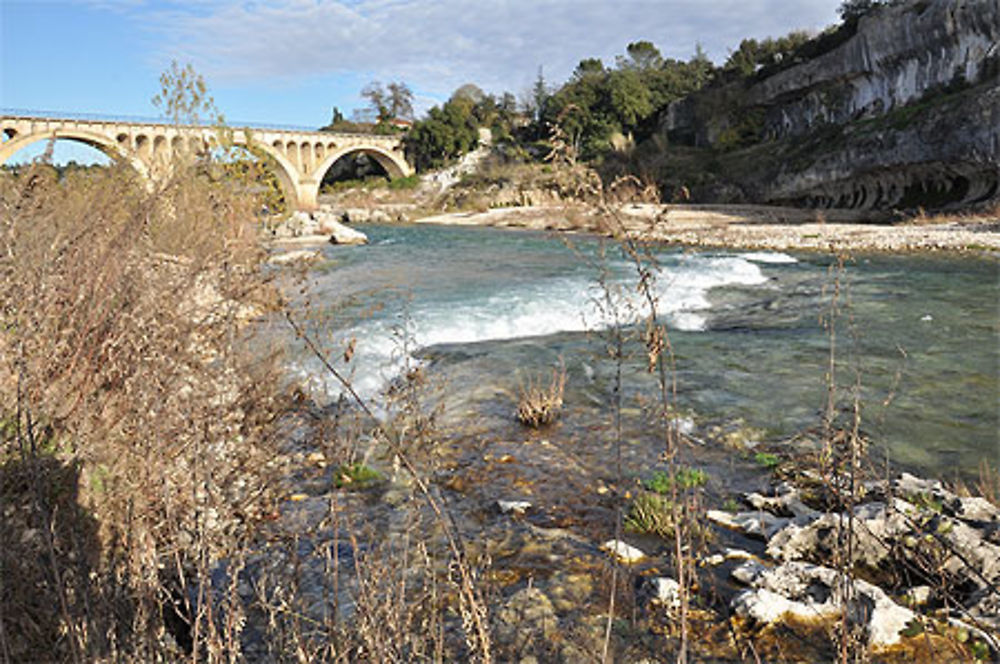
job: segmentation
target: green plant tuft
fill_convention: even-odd
[[[767,468],[773,468],[779,465],[781,461],[777,454],[762,452],[758,452],[754,454],[753,458],[756,463]]]
[[[353,488],[363,488],[382,479],[381,475],[374,469],[362,463],[340,465],[335,474],[335,487],[340,488],[350,487]]]
[[[703,470],[694,468],[682,467],[676,470],[673,478],[666,471],[656,471],[651,478],[644,482],[645,489],[661,495],[665,495],[671,492],[675,480],[679,489],[684,490],[699,487],[706,483],[708,476]]]
[[[641,534],[651,534],[666,538],[673,534],[674,526],[673,517],[674,505],[672,501],[658,493],[644,491],[636,495],[631,504],[628,516],[625,521],[625,527],[628,531]]]

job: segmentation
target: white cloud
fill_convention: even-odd
[[[518,93],[528,87],[542,64],[549,82],[563,82],[582,58],[600,57],[610,64],[630,41],[645,39],[654,42],[666,56],[687,60],[699,42],[713,59],[720,62],[745,37],[779,36],[797,28],[820,29],[835,21],[839,0],[806,0],[790,3],[785,0],[493,0],[293,0],[253,1],[213,0],[191,4],[172,2],[141,13],[146,26],[162,32],[174,58],[192,60],[215,81],[237,83],[253,78],[265,85],[317,76],[355,74],[386,80],[404,80],[421,93],[442,98],[460,85],[471,81],[492,92],[507,90]]]

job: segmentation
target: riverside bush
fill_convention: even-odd
[[[274,358],[259,352],[246,321],[275,302],[259,267],[261,256],[251,221],[256,201],[230,182],[214,183],[193,165],[178,164],[171,178],[149,190],[127,168],[115,166],[70,173],[60,179],[51,168],[38,163],[16,175],[0,172],[0,409],[7,416],[0,448],[0,497],[6,517],[0,520],[0,612],[3,652],[15,661],[175,660],[194,646],[221,656],[240,624],[241,608],[221,600],[217,609],[229,615],[225,623],[206,601],[212,564],[244,544],[254,521],[272,512],[276,424],[284,405]]]

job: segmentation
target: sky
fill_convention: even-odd
[[[413,90],[417,115],[446,100],[457,87],[471,82],[492,93],[512,92],[521,99],[540,74],[554,87],[567,79],[580,60],[596,56],[611,65],[632,41],[651,40],[666,57],[688,60],[699,44],[713,61],[721,64],[744,37],[780,36],[797,29],[819,31],[837,22],[838,0],[131,0],[0,0],[0,107],[117,116],[157,116],[150,100],[159,91],[158,76],[175,61],[192,64],[205,78],[219,108],[231,123],[248,122],[316,128],[329,122],[334,105],[347,115],[365,105],[359,91],[370,81],[404,81]]]

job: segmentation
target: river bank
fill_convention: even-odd
[[[898,252],[935,251],[981,253],[1000,253],[1000,216],[993,214],[917,219],[895,223],[869,221],[871,213],[843,210],[826,211],[755,205],[634,204],[617,207],[616,216],[624,228],[646,239],[665,244],[742,249],[869,252]],[[433,215],[416,219],[416,223],[445,225],[484,226],[575,232],[611,233],[609,222],[593,208],[580,205],[550,205],[500,208],[479,212],[461,212]]]

